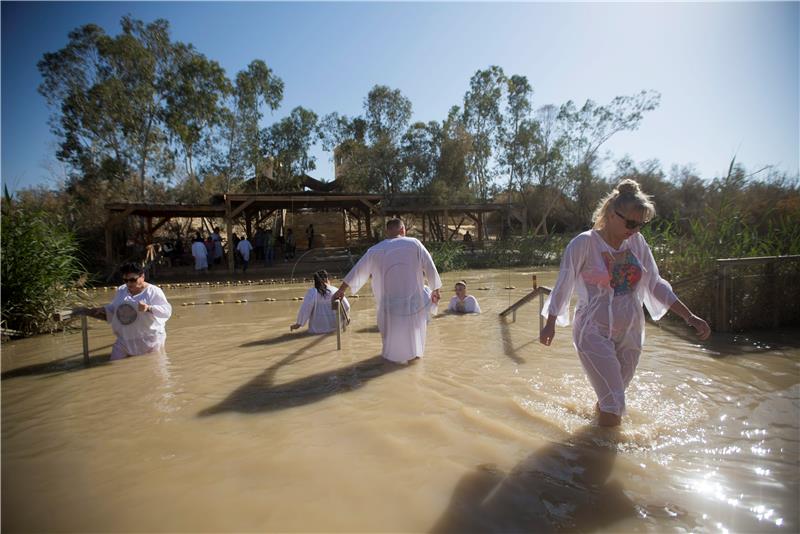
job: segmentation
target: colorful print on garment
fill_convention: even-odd
[[[607,252],[603,252],[603,258],[610,276],[610,284],[614,291],[615,297],[630,293],[636,289],[636,287],[642,276],[642,269],[640,264],[634,255],[629,249],[622,252],[613,254]]]

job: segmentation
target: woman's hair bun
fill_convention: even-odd
[[[630,179],[625,179],[618,184],[616,188],[619,194],[628,194],[635,195],[640,192],[640,188],[639,184],[635,181]]]

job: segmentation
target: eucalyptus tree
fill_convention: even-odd
[[[590,99],[579,109],[571,100],[561,106],[558,119],[561,127],[564,140],[562,152],[568,164],[567,171],[570,182],[571,193],[575,201],[579,217],[583,220],[588,220],[598,195],[602,194],[603,187],[594,177],[594,168],[599,159],[598,151],[609,139],[619,132],[637,130],[646,112],[656,109],[660,101],[660,94],[655,91],[642,91],[634,95],[615,97],[608,105],[599,105]]]
[[[278,188],[282,190],[293,190],[299,188],[296,178],[316,168],[315,159],[310,152],[313,145],[319,137],[318,122],[318,117],[316,113],[302,107],[296,107],[291,111],[290,115],[273,124],[262,132],[264,154],[273,161],[273,176]]]
[[[272,111],[277,110],[283,98],[284,83],[266,64],[263,60],[254,60],[243,70],[237,73],[230,102],[223,113],[223,128],[224,156],[218,165],[226,179],[228,189],[251,173],[257,178],[265,171],[264,165],[266,161],[263,155],[260,122],[265,107]]]
[[[472,139],[467,130],[461,109],[457,106],[452,106],[442,124],[442,136],[440,154],[436,176],[437,190],[442,191],[443,197],[450,201],[461,202],[469,202],[475,199],[470,189],[470,183],[467,170],[468,158],[472,145]]]
[[[333,159],[335,167],[335,179],[345,191],[360,192],[375,190],[369,185],[369,149],[366,143],[367,122],[361,117],[351,118],[334,112],[324,116],[319,122],[318,131],[323,149],[333,153]]]
[[[406,174],[402,159],[400,145],[401,137],[406,130],[412,114],[412,103],[397,89],[392,89],[383,85],[376,85],[370,91],[364,101],[365,118],[369,143],[369,182],[371,186],[378,186],[381,193],[390,197],[402,190]]]
[[[408,172],[408,186],[411,191],[426,194],[430,199],[431,189],[436,183],[439,163],[441,159],[441,152],[443,136],[442,126],[436,121],[426,122],[416,122],[411,125],[403,136],[401,142],[401,149],[403,160]]]
[[[535,113],[535,123],[537,127],[537,132],[532,170],[532,177],[536,187],[537,194],[541,199],[539,213],[539,220],[532,234],[537,235],[541,232],[547,235],[548,231],[547,219],[563,196],[563,192],[568,188],[568,179],[562,149],[566,141],[561,132],[559,121],[559,110],[556,106],[549,104],[538,109]]]
[[[225,75],[225,71],[216,61],[210,60],[195,50],[193,46],[179,43],[174,46],[174,75],[166,80],[163,87],[166,101],[164,116],[165,123],[174,139],[176,139],[184,155],[186,168],[189,179],[196,180],[195,167],[194,162],[198,156],[205,155],[210,157],[215,141],[213,133],[225,121],[224,99],[232,93],[232,85]]]
[[[139,195],[143,200],[148,170],[157,175],[165,168],[169,168],[170,151],[166,149],[167,139],[161,121],[164,103],[161,88],[167,78],[173,74],[170,69],[172,52],[167,21],[160,19],[148,24],[125,15],[121,21],[122,32],[116,37],[108,36],[99,26],[88,24],[70,32],[68,44],[59,51],[45,54],[37,65],[43,79],[39,90],[52,108],[51,127],[60,140],[58,159],[69,163],[77,174],[76,178],[98,177],[102,179],[123,180],[135,173],[140,184]]]
[[[533,89],[525,76],[513,75],[506,80],[507,93],[506,102],[506,109],[498,129],[498,162],[508,173],[507,193],[510,199],[516,180],[519,184],[521,189],[522,184],[530,174],[532,158],[531,156],[537,127],[530,117],[532,108],[531,101]]]
[[[501,100],[506,83],[506,77],[501,67],[497,66],[491,66],[487,69],[477,71],[470,80],[470,87],[464,97],[463,115],[467,131],[472,139],[472,147],[468,159],[468,172],[478,199],[485,202],[488,198],[490,186],[496,174],[495,170],[490,167],[492,162],[497,135],[502,121]]]

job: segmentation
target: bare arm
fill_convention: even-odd
[[[707,339],[710,335],[711,331],[709,326],[706,321],[692,313],[687,306],[678,299],[668,309],[683,319],[687,325],[695,329],[698,337],[703,340]]]
[[[546,346],[550,345],[554,337],[555,333],[555,325],[557,317],[558,316],[550,314],[547,319],[545,326],[541,330],[539,339],[540,343]]]
[[[338,300],[343,298],[345,294],[345,291],[350,287],[347,283],[343,281],[340,286],[338,290],[333,294],[332,299],[333,300]]]

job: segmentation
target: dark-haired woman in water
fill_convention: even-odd
[[[314,288],[309,288],[303,299],[303,303],[298,313],[296,322],[290,326],[290,330],[295,330],[308,323],[309,325],[308,331],[313,334],[329,333],[336,330],[336,314],[331,305],[331,296],[337,289],[330,285],[328,273],[323,269],[314,273]],[[342,305],[346,313],[350,306],[346,298],[342,298]]]

